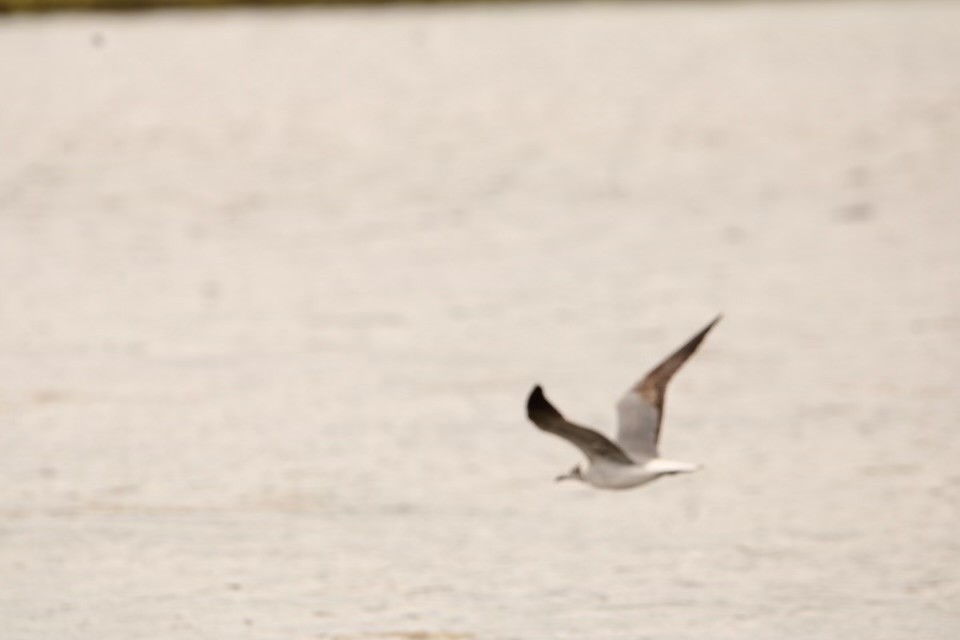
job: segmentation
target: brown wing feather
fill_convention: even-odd
[[[581,450],[591,461],[597,458],[603,458],[624,464],[632,464],[631,460],[616,444],[600,433],[588,428],[567,421],[553,405],[546,399],[540,386],[536,386],[529,395],[527,403],[527,414],[530,420],[539,428],[567,440]]]
[[[618,404],[620,422],[617,439],[621,446],[635,456],[657,457],[657,446],[663,414],[663,408],[667,386],[674,375],[697,349],[710,331],[723,316],[718,316],[648,373],[635,385],[631,388]]]
[[[697,349],[711,329],[718,323],[722,316],[718,315],[715,319],[647,374],[634,388],[647,402],[662,412],[664,398],[667,385],[673,376]]]

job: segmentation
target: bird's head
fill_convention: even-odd
[[[560,475],[555,478],[555,481],[559,482],[560,481],[573,479],[583,481],[584,479],[582,471],[579,465],[577,465],[568,472]]]

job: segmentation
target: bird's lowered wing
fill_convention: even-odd
[[[633,458],[638,462],[659,456],[657,447],[662,420],[667,386],[673,376],[696,350],[709,332],[720,319],[719,314],[713,321],[653,369],[621,398],[617,404],[618,424],[617,443]]]
[[[527,414],[530,420],[539,428],[567,440],[581,450],[591,462],[597,459],[604,459],[623,464],[632,464],[631,460],[619,446],[600,433],[588,428],[567,421],[551,403],[546,399],[540,386],[536,386],[529,395],[527,403]]]

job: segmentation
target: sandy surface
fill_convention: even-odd
[[[0,615],[3,640],[254,639],[892,639],[953,640],[960,628],[960,3],[664,4],[194,13],[5,18],[0,24]],[[612,430],[614,400],[637,376],[721,309],[727,316],[673,386],[662,448],[673,457],[705,463],[706,471],[622,494],[551,483],[579,454],[524,422],[522,400],[537,381],[571,417]]]

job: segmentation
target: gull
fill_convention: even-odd
[[[540,429],[565,439],[582,451],[589,463],[586,469],[576,466],[569,472],[558,476],[556,480],[576,479],[600,489],[628,489],[646,484],[665,475],[694,472],[702,467],[698,464],[660,458],[658,444],[667,386],[673,376],[696,350],[714,325],[721,319],[720,315],[631,387],[617,404],[618,430],[615,442],[594,430],[569,421],[548,401],[539,385],[535,386],[527,400],[527,413],[530,420]]]

